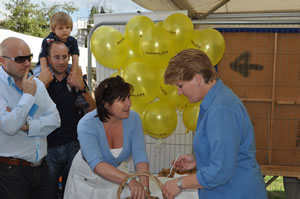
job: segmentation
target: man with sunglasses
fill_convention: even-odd
[[[0,102],[0,192],[1,198],[12,199],[52,199],[53,195],[51,188],[50,176],[47,164],[44,159],[47,154],[47,137],[52,131],[60,126],[60,118],[56,106],[49,96],[43,83],[29,74],[32,56],[29,46],[22,40],[18,38],[11,37],[4,40],[0,45],[0,62],[3,66],[0,66]]]

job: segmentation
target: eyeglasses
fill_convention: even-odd
[[[66,61],[69,59],[69,56],[65,55],[61,56],[57,55],[55,56],[50,56],[56,61],[61,61],[59,60]]]
[[[17,63],[21,64],[25,62],[27,59],[30,63],[33,57],[33,54],[31,54],[27,56],[18,56],[13,58],[11,57],[5,56],[1,56],[3,57],[11,60],[16,62]]]

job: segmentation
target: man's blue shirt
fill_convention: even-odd
[[[36,78],[34,78],[36,85],[36,92],[34,96],[23,92],[16,86],[12,77],[0,66],[0,145],[0,156],[7,157],[12,157],[26,160],[30,162],[36,162],[46,156],[47,152],[47,137],[52,131],[60,126],[60,118],[56,106],[49,96],[44,84]],[[29,130],[27,133],[21,130],[21,128],[24,124],[27,120],[29,124]],[[7,110],[8,106],[12,110]]]

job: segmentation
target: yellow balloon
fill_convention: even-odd
[[[125,50],[127,47],[127,43],[125,40],[124,36],[117,30],[111,27],[107,26],[102,26],[94,32],[91,38],[91,50],[97,61],[101,64],[107,67],[115,69],[119,69],[125,58]]]
[[[224,54],[225,48],[225,42],[223,37],[222,34],[218,31],[214,29],[206,29],[199,31],[200,30],[195,30],[192,37],[191,42],[189,47],[201,50],[207,54],[211,61],[213,65],[215,65],[219,63],[219,62],[222,58]]]
[[[156,23],[155,26],[161,28],[163,27],[163,21],[160,21]]]
[[[165,138],[172,134],[175,129],[176,129],[177,123],[177,116],[176,109],[173,107],[164,102],[160,101],[157,101],[150,104],[145,108],[143,116],[143,126],[146,134],[147,134],[155,138]]]
[[[132,94],[131,99],[133,102],[142,103],[147,103],[151,101],[157,97],[159,90],[159,80],[158,75],[156,70],[152,70],[154,69],[149,65],[143,62],[133,62],[126,66],[123,71],[123,77],[125,81],[133,85],[134,89],[134,90]]]
[[[143,37],[144,33],[149,29],[154,26],[154,22],[149,18],[145,16],[136,16],[129,20],[125,27],[125,37],[128,41],[129,45],[134,51],[139,52],[139,45],[141,37]]]
[[[122,69],[123,68],[130,64],[130,63],[135,62],[142,62],[142,59],[139,53],[139,52],[134,51],[130,46],[126,49],[126,57],[124,62],[120,68]]]
[[[187,16],[181,13],[174,13],[166,18],[163,23],[163,27],[169,34],[169,36],[173,38],[175,43],[176,51],[179,52],[187,47],[191,39],[194,28],[193,24],[190,18]]]
[[[196,130],[197,122],[200,109],[200,105],[202,101],[199,101],[201,102],[190,104],[188,104],[186,108],[184,110],[182,115],[182,119],[185,127],[189,130],[194,131]]]
[[[172,106],[180,110],[188,103],[188,99],[183,95],[178,95],[178,92],[176,86],[171,85],[161,84],[160,87],[160,93],[159,97],[161,101],[164,101],[168,103]]]
[[[154,67],[160,68],[159,67],[165,68],[167,65],[171,57],[173,57],[175,53],[174,48],[174,43],[172,39],[169,35],[164,29],[155,26],[150,29],[146,31],[144,35],[141,39],[140,46],[140,53],[142,57],[145,62],[150,64]]]
[[[132,104],[131,109],[138,113],[143,123],[143,120],[142,120],[145,108],[148,104],[146,103],[142,103],[132,102]]]
[[[160,91],[159,96],[158,96],[161,101],[165,101],[166,102],[172,106],[176,108],[181,109],[188,103],[188,99],[183,95],[178,95],[178,90],[176,86],[167,84],[164,83],[164,75],[165,69],[161,69],[160,71],[159,69],[160,75]]]

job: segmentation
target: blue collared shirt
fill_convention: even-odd
[[[244,106],[237,96],[226,86],[225,86],[221,80],[217,80],[216,84],[211,88],[201,103],[196,132],[193,142],[197,167],[197,180],[205,189],[199,189],[199,198],[204,199],[212,198],[217,199],[267,199],[267,195],[264,182],[260,168],[256,160],[256,152],[254,130],[250,119]]]
[[[36,86],[37,84],[36,92],[34,96],[23,92],[16,86],[12,77],[7,74],[0,65],[0,142],[0,156],[7,157],[11,157],[23,159],[30,162],[36,162],[46,156],[47,152],[47,135],[60,126],[60,118],[56,106],[49,96],[44,84],[35,77]],[[25,121],[28,121],[29,125],[29,131],[25,132],[19,129],[24,125]],[[9,107],[11,111],[6,110]]]

